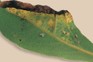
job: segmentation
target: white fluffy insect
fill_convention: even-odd
[[[45,33],[40,33],[40,37],[45,37]]]

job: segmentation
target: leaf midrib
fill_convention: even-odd
[[[36,25],[31,21],[28,20],[28,21],[41,30],[51,36],[55,38],[59,41],[70,47],[82,52],[87,54],[93,56],[93,52],[88,51],[82,48],[76,46],[72,44],[68,43],[62,39],[61,39],[57,36],[56,35],[49,32],[47,30]]]

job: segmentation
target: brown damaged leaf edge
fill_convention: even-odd
[[[66,12],[70,13],[66,10],[62,10],[58,12],[51,8],[45,5],[45,6],[40,5],[36,5],[34,6],[30,4],[21,2],[19,1],[3,1],[5,2],[0,3],[0,7],[5,8],[9,7],[12,8],[12,7],[17,9],[21,9],[31,11],[41,13],[54,14],[60,15],[63,14],[65,15]]]

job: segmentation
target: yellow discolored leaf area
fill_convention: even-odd
[[[14,14],[16,14],[18,10],[15,8],[6,8],[8,11]]]
[[[65,13],[65,15],[66,19],[65,17],[67,23],[69,23],[73,21],[72,15],[68,13]]]
[[[24,19],[30,16],[30,11],[22,10],[22,9],[10,8],[6,8],[9,12],[18,16],[19,16]]]
[[[48,22],[48,26],[51,28],[53,28],[55,25],[55,23],[51,18]]]
[[[37,20],[39,21],[36,21],[36,24],[37,26],[41,26],[42,25],[42,21],[41,20]]]

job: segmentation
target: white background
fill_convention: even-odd
[[[69,10],[73,17],[75,23],[82,33],[89,39],[93,42],[93,0],[19,0],[21,1],[28,2],[34,5],[39,4],[43,5],[47,5],[58,11],[64,9]],[[19,48],[15,47],[16,46],[9,41],[0,33],[0,62],[71,62],[73,61],[62,60],[64,59],[59,59],[51,57],[44,56],[44,55],[42,56],[38,54],[36,54],[32,52],[32,53],[25,51],[22,50],[24,49],[20,50]],[[3,1],[5,0],[1,0]]]

